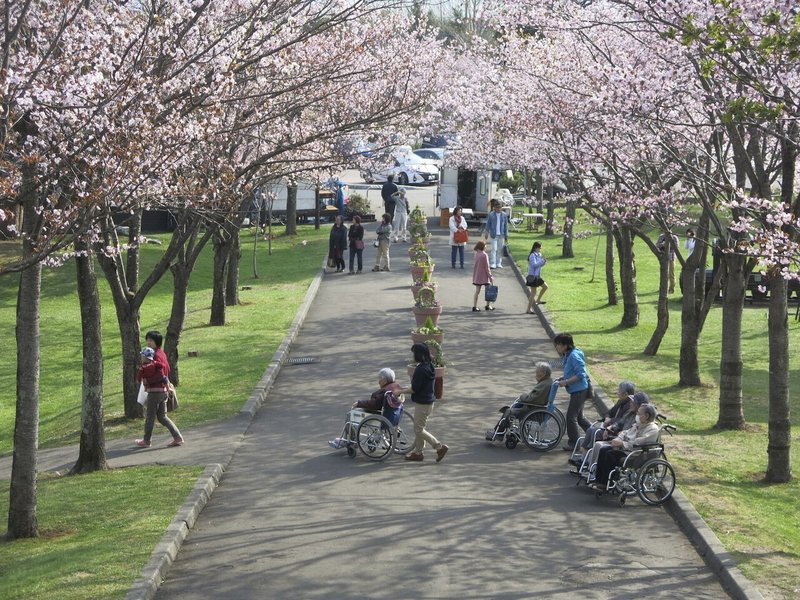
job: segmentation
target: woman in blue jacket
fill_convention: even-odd
[[[570,395],[570,400],[566,416],[566,424],[568,440],[563,449],[572,451],[580,435],[579,426],[585,431],[591,426],[591,422],[583,415],[583,410],[586,399],[589,381],[585,366],[585,357],[583,351],[575,347],[571,334],[562,333],[555,336],[554,341],[555,348],[559,355],[563,357],[563,375],[559,382],[559,387],[565,387]]]

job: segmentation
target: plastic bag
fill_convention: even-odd
[[[141,382],[137,398],[137,403],[143,406],[146,404],[148,395],[146,391],[143,383]]]

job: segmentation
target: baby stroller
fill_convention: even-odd
[[[508,449],[514,449],[521,439],[529,447],[534,450],[542,452],[550,450],[559,444],[565,430],[565,419],[563,414],[555,405],[555,399],[558,387],[558,382],[554,381],[551,387],[547,405],[540,408],[535,408],[526,414],[520,420],[511,415],[505,416],[506,411],[510,408],[521,408],[524,404],[517,399],[511,406],[504,406],[500,410],[503,415],[493,429],[487,431],[485,437],[489,442],[503,441]]]

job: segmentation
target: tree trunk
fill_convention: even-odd
[[[139,386],[136,380],[136,373],[140,360],[140,334],[141,336],[139,313],[137,308],[130,307],[124,314],[117,313],[118,321],[121,337],[123,368],[122,378],[125,416],[129,418],[143,418],[143,408],[137,401]]]
[[[176,386],[180,384],[179,367],[179,345],[187,310],[187,296],[190,277],[199,256],[213,233],[213,229],[206,229],[201,238],[196,239],[202,222],[198,218],[195,222],[186,224],[186,228],[193,228],[192,232],[188,237],[186,245],[182,245],[170,267],[173,278],[173,299],[170,318],[167,327],[164,343],[164,350],[170,365],[170,381]],[[256,232],[255,238],[259,237]]]
[[[210,322],[210,326],[224,326],[226,313],[225,306],[225,296],[228,264],[230,253],[230,237],[224,226],[220,226],[213,236],[214,257],[213,264],[213,283],[212,300]]]
[[[191,267],[187,269],[185,263],[181,261],[171,267],[173,279],[173,298],[170,317],[166,331],[164,343],[164,350],[170,366],[170,373],[169,378],[173,385],[178,386],[180,382],[179,369],[179,349],[180,337],[185,321],[187,309],[187,296]]]
[[[227,306],[235,306],[241,303],[238,295],[239,287],[240,261],[242,255],[240,233],[241,229],[237,228],[232,236],[231,243],[227,276],[226,281],[225,301]]]
[[[774,274],[770,279],[770,299],[768,320],[769,340],[769,392],[768,463],[765,481],[775,483],[784,483],[792,480],[791,459],[790,453],[791,447],[790,397],[789,390],[789,353],[787,283],[779,274]]]
[[[37,469],[40,365],[39,328],[41,284],[41,263],[37,262],[20,273],[20,277],[16,313],[16,335],[17,357],[16,384],[16,408],[12,465],[8,514],[7,539],[38,537],[37,498]],[[34,177],[36,165],[32,163],[23,163],[21,196],[23,201],[23,257],[27,258],[34,254],[35,250],[33,237],[38,229],[37,194]]]
[[[746,286],[745,257],[734,253],[724,254],[723,258],[727,268],[727,277],[723,295],[722,340],[720,370],[720,383],[719,414],[716,427],[722,429],[743,429],[745,425],[742,401],[742,370],[743,366],[741,354],[741,328],[743,308]]]
[[[679,386],[701,386],[698,356],[698,349],[700,329],[700,325],[696,308],[696,298],[698,294],[702,296],[702,288],[698,289],[698,278],[694,270],[687,263],[687,268],[682,269],[680,275],[681,288],[683,292],[681,318],[681,341],[679,363]]]
[[[658,255],[659,263],[659,292],[657,310],[657,325],[645,350],[644,354],[648,356],[655,356],[665,335],[669,325],[668,291],[669,281],[669,246],[667,251],[663,252]]]
[[[76,251],[77,288],[81,314],[83,355],[82,422],[78,459],[71,469],[70,474],[86,473],[107,469],[104,432],[103,381],[103,363],[101,317],[101,308],[93,257],[88,251],[88,244],[78,240],[75,244]]]
[[[554,235],[554,199],[553,186],[550,184],[547,188],[547,209],[545,227],[545,235],[550,236]]]
[[[635,256],[633,249],[633,237],[629,228],[621,224],[615,232],[620,265],[620,284],[623,300],[623,315],[620,325],[625,328],[637,326],[639,316],[637,290]]]
[[[127,257],[125,273],[127,288],[135,292],[138,288],[140,261],[139,239],[141,234],[142,208],[134,211],[133,215],[129,221],[129,234],[128,238],[129,248],[127,252]]]
[[[291,182],[287,187],[287,205],[286,228],[286,235],[297,235],[297,185]]]
[[[681,327],[681,342],[679,364],[679,385],[696,387],[701,385],[699,365],[699,338],[703,328],[709,305],[714,302],[714,296],[710,297],[706,295],[705,278],[708,256],[708,234],[709,214],[704,212],[700,220],[694,251],[686,259],[679,274],[682,294]]]
[[[574,223],[576,215],[576,202],[570,199],[566,204],[566,213],[562,241],[562,258],[574,258],[573,243],[573,235]]]
[[[608,299],[609,306],[616,306],[618,303],[617,289],[615,277],[614,246],[614,241],[611,223],[606,223],[606,241],[605,264],[605,271]]]

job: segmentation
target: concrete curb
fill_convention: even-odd
[[[696,548],[697,552],[714,572],[727,592],[737,600],[763,600],[763,596],[752,582],[748,580],[738,568],[734,559],[683,493],[677,486],[671,498],[665,505],[666,510]],[[538,305],[533,306],[545,330],[551,339],[556,335],[555,329],[546,312]],[[608,410],[607,396],[598,386],[594,386],[595,394],[594,403],[601,415]],[[525,280],[509,249],[509,258],[513,270],[526,295],[530,292],[525,284]]]
[[[126,595],[126,600],[149,600],[154,597],[169,568],[176,557],[189,531],[193,526],[220,480],[224,469],[222,464],[214,464],[208,466],[197,481],[192,491],[178,511],[151,555],[150,560]]]
[[[763,596],[753,583],[745,577],[738,567],[735,560],[682,492],[676,487],[671,499],[665,504],[665,508],[696,548],[700,555],[714,572],[726,590],[735,600],[763,600]]]
[[[153,551],[150,559],[126,595],[126,600],[150,600],[154,597],[177,555],[185,539],[219,483],[239,444],[237,442],[223,463],[209,464],[197,481],[192,491],[178,511]],[[306,318],[320,287],[325,268],[323,264],[311,283],[288,331],[272,358],[266,370],[240,412],[245,417],[239,437],[241,441],[277,377]]]
[[[315,276],[310,285],[291,325],[286,335],[273,356],[264,374],[254,389],[250,397],[240,412],[247,415],[252,419],[264,401],[288,355],[293,344],[307,316],[311,306],[318,292],[325,270],[324,263]]]

